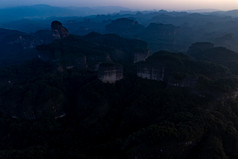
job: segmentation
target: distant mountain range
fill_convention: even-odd
[[[104,14],[110,14],[117,13],[124,14],[129,13],[127,14],[137,13],[137,11],[132,11],[131,9],[123,7],[117,6],[94,7],[58,7],[46,5],[34,5],[32,6],[23,6],[7,8],[0,8],[0,24],[24,19],[42,19],[52,17],[83,17],[93,15]],[[222,15],[227,16],[238,17],[238,10],[224,11],[220,11],[212,9],[201,9],[197,10],[192,10],[186,11],[186,12],[191,13],[203,13],[215,15]],[[179,11],[175,11],[177,12],[172,12],[175,13],[186,13]],[[155,12],[153,11],[143,11],[146,12]],[[164,10],[163,12],[167,13],[168,12]]]
[[[4,8],[0,9],[0,23],[2,23],[23,19],[44,18],[56,16],[56,17],[60,17],[79,16],[77,17],[85,16],[101,14],[110,14],[122,11],[128,10],[130,9],[122,7],[116,6],[95,7],[91,8],[92,7],[57,7],[46,5],[35,5],[33,6],[24,6],[8,8]]]
[[[221,15],[234,17],[238,17],[238,8],[237,10],[223,11],[217,11],[212,13],[212,14]]]
[[[152,52],[160,50],[167,50],[175,52],[185,51],[192,43],[205,41],[213,43],[218,46],[222,46],[238,52],[238,34],[237,30],[238,26],[238,10],[226,11],[202,10],[197,10],[184,12],[178,11],[168,11],[164,10],[156,11],[134,11],[126,8],[113,6],[109,7],[98,7],[94,8],[80,7],[54,7],[46,5],[36,5],[34,6],[30,6],[10,8],[0,9],[0,28],[12,30],[17,30],[31,35],[40,30],[49,30],[49,22],[56,20],[61,21],[70,32],[70,34],[83,35],[89,34],[91,32],[97,32],[103,34],[108,33],[113,34],[117,34],[125,38],[133,38],[147,42],[149,47]]]

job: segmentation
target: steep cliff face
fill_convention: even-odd
[[[57,21],[53,21],[51,24],[51,28],[53,35],[54,38],[57,39],[61,39],[67,37],[69,34],[68,30],[63,26],[61,22]]]
[[[137,66],[137,76],[145,79],[148,79],[160,81],[164,81],[165,79],[165,67],[163,65],[159,65],[155,66],[144,64],[140,64],[138,65]]]
[[[215,81],[214,85],[223,85],[224,81],[227,81],[223,78],[231,77],[231,73],[237,73],[237,64],[238,54],[228,50],[224,48],[215,47],[206,51],[196,54],[200,56],[194,58],[184,54],[180,53],[172,53],[164,51],[157,52],[153,54],[153,55],[146,59],[146,61],[137,63],[137,76],[146,79],[161,81],[165,82],[167,85],[179,87],[193,87],[198,86],[207,87],[207,84],[212,81]],[[231,80],[230,82],[232,85],[233,83]]]
[[[192,63],[189,59],[189,58],[181,54],[172,54],[168,52],[162,51],[154,54],[146,60],[147,61],[137,63],[137,75],[138,77],[151,80],[162,81],[169,85],[173,86],[182,87],[192,87],[196,85],[197,81],[197,77],[192,74],[191,73],[188,68],[189,68]]]
[[[159,65],[141,64],[137,66],[137,76],[141,78],[146,79],[160,81],[164,82],[168,85],[178,87],[194,87],[197,83],[198,79],[196,76],[184,74],[185,73],[179,73],[172,70],[166,69],[166,66],[162,65]]]
[[[114,83],[119,80],[123,79],[123,67],[120,65],[112,63],[104,63],[100,64],[98,72],[98,79],[102,81],[104,83],[112,83],[110,84]]]
[[[140,51],[134,53],[134,63],[140,62],[141,61],[145,61],[147,57],[151,56],[150,55],[150,51],[147,51],[147,54],[146,51],[144,51],[138,52]]]

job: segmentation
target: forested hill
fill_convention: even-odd
[[[84,36],[70,35],[60,22],[54,22],[57,26],[52,25],[52,31],[47,32],[55,38],[52,42],[31,48],[36,56],[21,63],[0,66],[0,156],[5,159],[50,159],[54,158],[91,159],[155,159],[162,158],[181,159],[208,159],[212,158],[231,159],[238,158],[238,73],[237,69],[238,53],[223,47],[219,47],[207,42],[201,42],[192,44],[187,52],[156,51],[151,54],[145,41],[129,39],[117,35],[93,33]],[[22,35],[21,31],[15,33]]]

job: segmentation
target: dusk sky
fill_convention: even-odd
[[[56,6],[87,6],[91,7],[102,6],[120,6],[129,8],[134,9],[159,9],[178,10],[199,9],[218,9],[223,10],[238,9],[238,0],[0,0],[0,7],[18,6],[25,5],[42,4],[46,4]]]

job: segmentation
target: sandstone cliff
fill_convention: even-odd
[[[51,24],[51,28],[53,35],[53,36],[55,39],[59,39],[67,37],[69,34],[68,30],[63,26],[61,22],[57,21],[53,21]]]
[[[117,64],[111,63],[103,63],[101,64],[100,64],[98,72],[98,79],[102,81],[104,83],[114,83],[119,80],[123,79],[123,70],[122,66]]]

